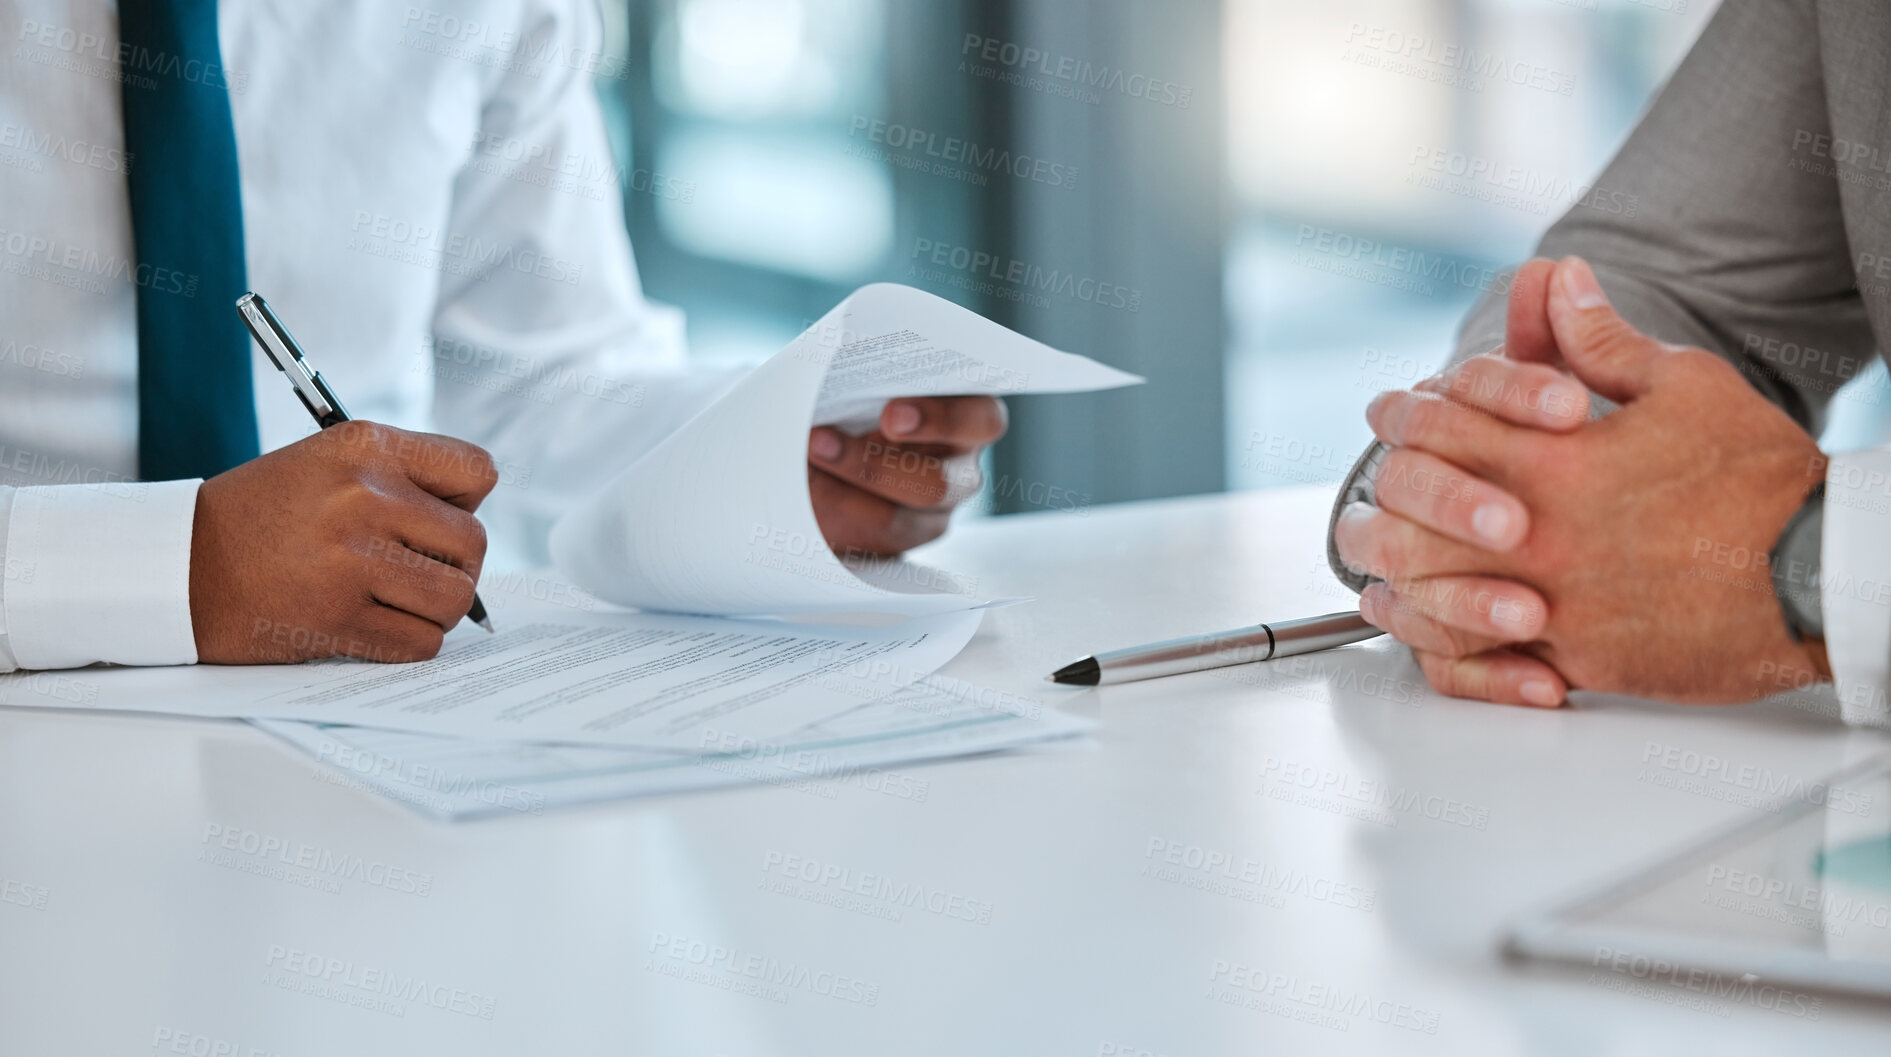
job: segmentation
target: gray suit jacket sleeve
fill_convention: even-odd
[[[1813,0],[1727,0],[1592,190],[1551,228],[1540,243],[1539,256],[1581,255],[1592,264],[1617,311],[1644,332],[1666,341],[1708,348],[1736,365],[1754,386],[1816,436],[1833,393],[1874,356],[1874,341],[1850,258],[1838,181],[1817,165],[1807,145],[1830,133],[1819,7]],[[1452,362],[1492,350],[1503,342],[1508,274],[1477,305],[1462,326]],[[1372,479],[1385,450],[1377,442],[1363,454],[1341,486],[1331,520],[1351,501],[1373,502]],[[1329,563],[1341,580],[1359,591],[1370,580],[1345,568],[1333,546],[1329,521]]]

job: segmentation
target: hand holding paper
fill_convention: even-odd
[[[881,566],[871,585],[830,551],[811,508],[804,453],[809,427],[829,424],[853,435],[872,429],[887,401],[898,397],[1078,392],[1136,384],[1138,377],[1032,341],[945,300],[904,286],[877,283],[858,290],[722,397],[559,521],[551,537],[552,556],[563,573],[603,599],[646,609],[722,615],[768,615],[827,612],[883,612],[909,616],[969,608],[984,602],[951,589],[951,579],[939,573],[915,578]]]
[[[901,398],[884,405],[875,431],[854,437],[833,426],[816,426],[809,438],[809,484],[812,509],[829,548],[843,555],[895,556],[944,535],[956,505],[977,493],[983,481],[979,463],[985,448],[1001,438],[1009,421],[1004,401],[991,395]]]

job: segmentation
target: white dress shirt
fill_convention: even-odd
[[[1819,583],[1826,648],[1844,720],[1853,725],[1891,727],[1891,708],[1887,708],[1887,688],[1891,686],[1891,578],[1891,447],[1835,454],[1827,471]]]
[[[579,495],[673,430],[729,383],[729,374],[688,368],[680,313],[643,299],[621,215],[620,186],[592,85],[595,74],[621,71],[621,58],[605,58],[594,0],[431,0],[425,7],[377,0],[253,0],[219,5],[222,69],[168,65],[166,56],[119,56],[116,5],[99,0],[0,0],[0,327],[0,667],[55,668],[95,663],[170,664],[196,661],[187,586],[197,481],[137,483],[138,392],[135,296],[197,296],[190,277],[138,268],[133,257],[119,76],[187,76],[227,85],[238,147],[249,286],[269,299],[356,417],[462,437],[493,452],[501,482],[481,512],[498,546],[537,559],[550,521]],[[307,436],[315,426],[280,374],[253,349],[254,394],[265,452]]]

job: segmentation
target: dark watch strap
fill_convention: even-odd
[[[1787,523],[1769,557],[1772,583],[1788,629],[1796,641],[1824,638],[1824,632],[1820,577],[1825,486],[1821,481]]]
[[[1360,593],[1374,579],[1365,573],[1349,569],[1339,555],[1335,538],[1335,530],[1338,519],[1345,508],[1356,501],[1375,505],[1375,480],[1380,465],[1389,449],[1376,440],[1369,444],[1343,480],[1329,516],[1327,535],[1327,558],[1330,568],[1341,583]]]

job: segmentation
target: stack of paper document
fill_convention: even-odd
[[[337,660],[292,666],[89,669],[71,676],[85,692],[55,696],[36,692],[33,672],[0,677],[0,704],[135,710],[251,719],[369,787],[451,818],[507,809],[487,794],[501,788],[537,806],[750,781],[796,781],[1067,736],[1084,722],[933,675],[974,635],[988,600],[950,589],[953,577],[903,575],[909,565],[845,563],[822,545],[807,487],[806,435],[814,424],[869,429],[887,400],[899,396],[1068,392],[1133,384],[1141,379],[1031,341],[929,294],[883,283],[861,289],[560,521],[551,540],[560,571],[581,590],[551,594],[596,608],[557,606],[487,590],[498,634],[463,625],[449,634],[438,658],[404,666]],[[822,625],[770,619],[824,614]],[[643,610],[618,611],[591,596]]]
[[[495,635],[466,624],[449,634],[439,655],[430,661],[396,665],[337,659],[292,666],[120,668],[73,673],[89,682],[86,706],[203,716],[314,721],[488,740],[552,742],[695,751],[705,730],[731,731],[752,739],[779,740],[840,710],[883,697],[935,671],[961,649],[978,627],[979,612],[941,614],[879,628],[840,627],[625,612],[563,613],[496,595],[487,599],[499,628]],[[0,677],[0,703],[62,703],[34,698],[28,676]]]
[[[864,791],[907,799],[924,799],[930,785],[925,779],[889,769],[898,765],[980,753],[1066,738],[1090,729],[1090,721],[1060,713],[1037,702],[936,675],[875,701],[844,708],[776,742],[705,729],[698,753],[451,738],[366,727],[254,719],[260,727],[300,747],[331,768],[335,782],[369,788],[426,813],[448,819],[541,812],[548,808],[612,799],[758,782],[828,798],[852,784]]]

